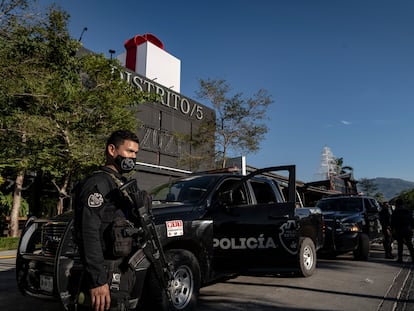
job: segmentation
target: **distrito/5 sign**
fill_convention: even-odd
[[[128,81],[127,82],[145,92],[158,94],[161,99],[161,104],[169,108],[179,112],[185,116],[190,118],[194,118],[200,121],[204,119],[205,115],[205,107],[202,105],[163,86],[141,76],[133,72],[125,70],[126,71],[120,71],[120,75],[121,79]]]

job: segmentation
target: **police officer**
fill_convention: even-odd
[[[412,241],[413,233],[412,228],[414,220],[413,219],[412,213],[409,209],[405,207],[401,198],[398,198],[395,203],[396,207],[392,214],[391,219],[391,224],[394,236],[397,241],[397,249],[398,253],[397,262],[403,262],[403,247],[405,243],[410,253],[412,262],[414,263],[414,247]]]
[[[112,254],[110,231],[111,224],[116,217],[124,217],[123,207],[119,197],[118,187],[127,181],[121,174],[133,171],[139,147],[139,139],[134,133],[124,130],[119,130],[112,133],[107,141],[105,154],[106,158],[106,165],[81,182],[77,188],[75,198],[75,234],[79,247],[79,251],[85,270],[83,284],[89,292],[92,308],[96,311],[109,310],[111,303],[108,273],[105,266],[105,259],[111,258]]]
[[[393,241],[391,227],[391,217],[392,213],[391,208],[388,202],[384,202],[379,213],[379,219],[381,224],[383,235],[383,245],[385,252],[385,258],[389,259],[393,259],[394,257],[392,253],[392,243]]]

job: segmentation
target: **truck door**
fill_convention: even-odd
[[[293,245],[296,240],[294,221],[288,222],[293,219],[294,206],[279,201],[270,182],[249,181],[244,183],[237,188],[232,190],[232,198],[220,204],[216,210],[213,222],[214,240],[213,238],[215,270],[238,270],[248,268],[265,267],[271,267],[279,264],[290,255],[289,251],[293,254],[296,250],[297,244]],[[232,188],[236,180],[226,180],[217,191],[217,197]]]
[[[237,271],[243,268],[255,266],[259,253],[266,247],[266,243],[272,244],[272,241],[267,241],[264,236],[263,231],[263,224],[265,220],[267,212],[267,208],[253,203],[251,194],[248,187],[247,183],[240,184],[238,179],[231,178],[224,181],[218,188],[213,196],[212,202],[213,206],[213,230],[214,264],[216,270]],[[236,189],[233,185],[237,185]]]
[[[264,264],[269,267],[278,266],[282,263],[291,261],[291,257],[297,254],[298,246],[298,235],[297,220],[295,217],[295,200],[286,200],[277,184],[264,181],[252,179],[250,182],[255,197],[256,207],[264,211],[263,221],[261,231],[267,241],[272,241],[272,243],[267,243],[261,255],[264,259],[256,263],[263,266]]]

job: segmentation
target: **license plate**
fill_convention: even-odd
[[[52,293],[53,291],[53,278],[52,276],[44,275],[40,275],[40,289],[44,291]]]

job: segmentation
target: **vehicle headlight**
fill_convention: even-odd
[[[357,224],[353,223],[344,223],[346,224],[342,224],[342,231],[349,232],[358,232],[359,230],[359,226]]]

